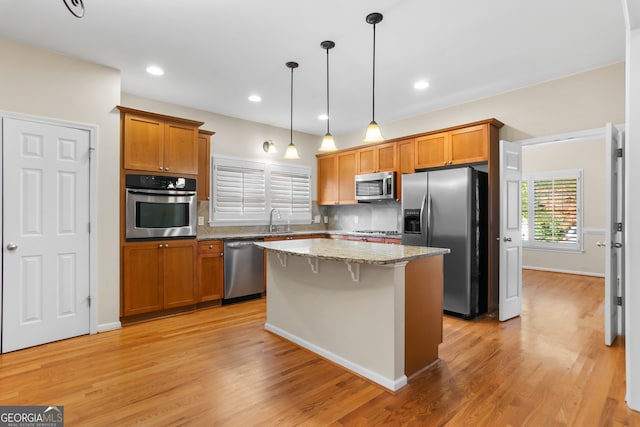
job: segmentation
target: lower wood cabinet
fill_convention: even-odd
[[[197,302],[196,275],[196,256],[197,248],[195,240],[164,240],[162,241],[125,243],[123,250],[123,317],[194,304]]]
[[[198,301],[201,302],[223,299],[224,263],[224,250],[223,241],[217,240],[215,241],[199,241],[198,246],[197,277],[198,277]]]

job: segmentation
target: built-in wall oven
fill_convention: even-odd
[[[125,239],[149,239],[184,238],[196,236],[197,201],[196,180],[192,178],[165,176],[129,174],[125,176],[126,206],[125,216],[126,224]]]

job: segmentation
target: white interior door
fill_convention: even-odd
[[[614,342],[616,337],[622,333],[624,315],[619,311],[618,297],[623,295],[624,278],[621,263],[624,258],[624,250],[622,229],[617,226],[623,224],[622,213],[624,211],[622,186],[624,174],[622,169],[623,165],[622,159],[619,155],[619,149],[622,149],[622,137],[612,124],[606,124],[606,178],[608,182],[605,187],[605,239],[603,244],[605,251],[605,299],[604,306],[605,344],[610,345]]]
[[[89,301],[90,289],[89,254],[89,208],[90,162],[89,158],[90,136],[89,131],[5,117],[2,122],[3,170],[3,191],[2,352],[10,351],[88,333],[90,329]]]
[[[520,145],[512,142],[500,140],[500,238],[500,266],[499,289],[499,320],[504,321],[522,314],[522,246],[521,201],[522,149]]]

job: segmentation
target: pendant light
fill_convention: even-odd
[[[376,24],[382,21],[383,15],[379,13],[370,13],[366,18],[366,22],[373,25],[373,62],[372,107],[372,120],[366,129],[366,133],[363,142],[369,143],[376,142],[380,142],[384,141],[379,127],[375,120],[375,44],[375,32]]]
[[[295,146],[293,143],[293,70],[299,66],[299,64],[295,62],[287,62],[286,66],[291,69],[291,99],[290,106],[291,104],[290,115],[290,144],[287,146],[285,154],[283,158],[295,160],[296,159],[300,159]]]
[[[326,50],[326,63],[327,73],[326,77],[327,83],[326,88],[327,94],[326,98],[327,102],[326,115],[327,113],[327,132],[323,138],[321,145],[318,151],[323,152],[331,152],[337,150],[334,139],[330,132],[330,126],[329,103],[329,50],[336,46],[333,41],[324,41],[321,43],[321,47]]]

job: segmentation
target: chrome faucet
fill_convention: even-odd
[[[277,224],[273,224],[273,217],[274,211],[277,215],[277,218],[281,220],[281,216],[279,211],[277,208],[273,208],[270,210],[269,219],[269,232],[277,232],[278,228]]]

